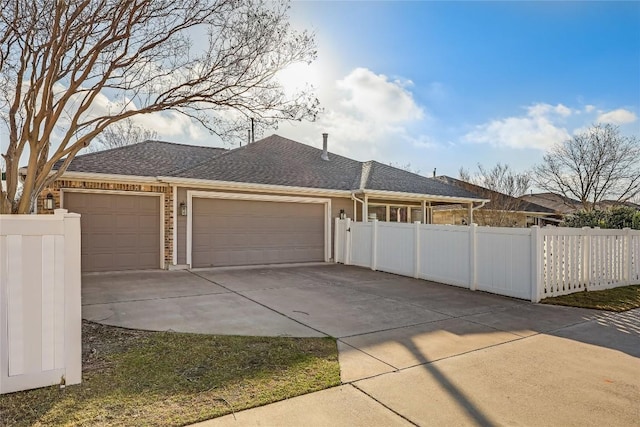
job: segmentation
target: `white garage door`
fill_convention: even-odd
[[[192,248],[192,267],[201,267],[250,265],[325,261],[325,205],[321,203],[298,203],[197,198],[193,197]]]

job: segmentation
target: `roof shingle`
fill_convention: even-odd
[[[170,175],[174,172],[195,166],[227,151],[223,148],[195,146],[159,141],[150,140],[127,146],[76,156],[66,171],[138,176],[153,176]],[[60,166],[61,160],[54,167]]]
[[[329,152],[329,161],[321,159],[322,150],[277,135],[273,135],[256,142],[233,150],[185,145],[156,141],[150,141],[110,150],[78,156],[71,163],[67,171],[140,176],[169,177],[214,181],[232,182],[347,191],[372,190],[472,199],[482,199],[478,195],[464,189],[374,161],[361,162]]]

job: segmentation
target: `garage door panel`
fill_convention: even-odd
[[[266,264],[323,261],[325,256],[324,239],[324,205],[315,203],[291,203],[193,198],[192,266],[197,267]]]
[[[83,271],[105,271],[139,269],[154,269],[160,267],[160,198],[156,196],[131,195],[100,193],[84,193],[68,192],[64,198],[65,208],[72,212],[81,213],[82,241],[81,245],[82,267]]]

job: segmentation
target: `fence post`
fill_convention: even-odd
[[[377,267],[377,244],[378,224],[378,220],[375,218],[372,222],[372,234],[371,232],[372,237],[371,250],[372,250],[371,257],[371,269],[376,271]]]
[[[582,229],[584,233],[582,237],[583,249],[582,269],[584,285],[584,289],[588,290],[591,280],[591,254],[592,250],[591,245],[591,227],[583,227]]]
[[[475,291],[477,288],[477,267],[476,269],[477,251],[476,239],[477,237],[477,224],[471,223],[469,226],[469,289]]]
[[[351,265],[351,256],[352,244],[351,235],[352,237],[351,230],[351,219],[347,217],[345,225],[344,241],[344,251],[343,255],[344,259],[344,265]]]
[[[415,221],[414,224],[414,278],[419,278],[420,264],[420,221]]]
[[[82,368],[81,327],[82,323],[81,310],[81,239],[80,214],[68,213],[61,209],[55,211],[55,215],[64,215],[64,254],[65,312],[65,380],[67,385],[80,384],[82,377]]]
[[[626,226],[623,230],[623,267],[624,281],[625,285],[631,285],[631,273],[632,269],[631,254],[631,229]]]
[[[540,301],[543,293],[542,269],[543,269],[542,243],[541,238],[542,240],[541,230],[539,226],[532,226],[531,229],[530,239],[531,247],[531,302],[536,303]]]
[[[339,264],[340,260],[339,254],[340,254],[339,248],[341,243],[340,240],[341,233],[340,230],[340,220],[337,216],[334,221],[334,242],[333,240],[334,246],[333,250],[334,254],[334,262]]]

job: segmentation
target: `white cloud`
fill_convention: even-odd
[[[570,134],[563,125],[564,119],[572,115],[573,111],[569,108],[561,104],[555,106],[543,103],[539,103],[526,108],[527,115],[494,120],[478,126],[463,137],[465,141],[476,143],[484,143],[499,147],[548,149],[554,144],[569,138]]]
[[[631,111],[622,108],[614,110],[600,114],[597,119],[598,122],[610,123],[615,124],[623,124],[635,122],[637,118],[636,114]]]
[[[419,120],[424,117],[424,110],[414,102],[412,93],[406,89],[412,85],[411,81],[389,80],[387,76],[376,74],[365,68],[356,68],[352,72],[342,79],[337,81],[337,88],[342,92],[343,96],[341,103],[348,111],[356,115],[382,121],[389,123]]]
[[[407,152],[418,149],[431,149],[436,147],[436,143],[415,129],[423,125],[428,116],[423,107],[416,102],[411,91],[413,83],[407,79],[388,77],[365,68],[356,68],[343,77],[333,79],[333,84],[328,84],[319,95],[324,111],[315,123],[304,123],[282,124],[278,130],[279,134],[316,147],[321,147],[322,143],[321,133],[325,132],[329,133],[329,148],[331,152],[360,160],[374,159],[386,163],[393,161],[403,163],[407,163]]]
[[[584,107],[584,111],[587,113],[591,113],[592,112],[597,108],[593,105],[587,105]]]

